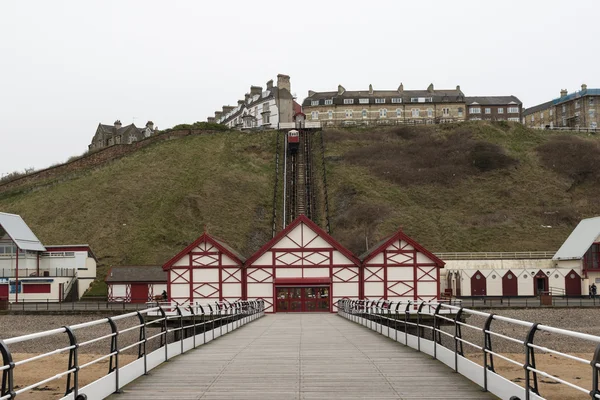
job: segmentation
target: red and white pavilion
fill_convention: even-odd
[[[439,298],[440,290],[440,270],[445,263],[400,231],[381,242],[359,259],[307,217],[301,215],[247,260],[221,240],[216,239],[205,233],[199,238],[166,263],[163,268],[168,274],[167,290],[170,301],[180,304],[240,300],[265,300],[265,312],[335,312],[337,300],[348,298],[352,299],[427,300]]]

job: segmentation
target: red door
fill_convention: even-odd
[[[0,284],[0,301],[3,300],[8,300],[9,292],[9,285],[7,284]]]
[[[540,269],[535,276],[533,278],[534,291],[534,295],[539,295],[543,292],[548,292],[549,290],[549,284],[547,275],[542,271]]]
[[[148,285],[146,284],[132,284],[131,287],[131,303],[144,303],[148,301]]]
[[[502,290],[503,296],[518,296],[518,286],[517,279],[516,275],[509,270],[502,278]]]
[[[276,312],[330,312],[330,291],[328,286],[312,287],[276,287]]]
[[[486,290],[486,277],[478,270],[471,278],[471,296],[486,296],[487,291]]]
[[[572,269],[565,277],[565,294],[568,296],[581,296],[581,277]]]

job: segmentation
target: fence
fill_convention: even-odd
[[[437,257],[443,260],[473,260],[496,259],[500,260],[505,259],[550,259],[554,256],[555,252],[549,251],[534,251],[532,252],[457,252],[435,253]]]
[[[402,302],[351,300],[343,300],[338,303],[338,314],[350,320],[365,326],[405,345],[427,354],[444,363],[488,391],[503,399],[526,400],[544,399],[539,392],[538,375],[567,386],[593,399],[600,399],[599,383],[600,351],[600,337],[487,313],[450,304],[426,302]],[[535,354],[546,353],[586,365],[591,366],[591,387],[584,387],[556,376],[536,366]],[[563,340],[577,340],[589,342],[596,347],[592,358],[587,359],[541,345],[536,340],[536,332],[557,335]],[[524,388],[496,372],[494,365],[494,359],[500,359],[523,369]],[[493,350],[495,342],[504,340],[520,348],[524,357],[524,362],[513,359],[508,355]],[[494,329],[493,323],[505,323],[511,332],[522,330],[524,334],[520,337],[513,337]],[[464,347],[468,347],[483,356],[482,366],[466,357]],[[482,326],[466,323],[466,316],[477,316],[483,321]],[[465,338],[463,328],[470,330],[478,337],[478,344]],[[424,318],[431,318],[431,325],[424,324]],[[450,326],[445,331],[442,325]]]
[[[64,400],[102,399],[118,391],[133,380],[173,357],[211,341],[251,321],[264,315],[264,303],[260,301],[239,301],[234,303],[215,303],[214,307],[210,305],[190,305],[185,307],[167,304],[117,316],[32,334],[1,340],[0,344],[2,380],[0,395],[0,400],[15,399],[41,385],[66,377],[67,383]],[[26,386],[17,385],[14,376],[25,364],[57,354],[69,352],[67,369],[55,375]],[[10,348],[14,345],[52,337],[57,335],[66,335],[70,345],[17,361],[13,360]],[[109,368],[105,376],[81,388],[78,380],[80,371],[105,359],[109,359]],[[107,352],[90,361],[83,364],[78,362],[78,356],[82,348],[104,340],[109,342]],[[128,350],[137,348],[137,359],[124,366],[120,366],[119,355]],[[78,340],[78,333],[86,328],[93,328],[95,333],[94,337],[84,341]],[[126,319],[138,321],[133,326],[119,329],[117,323]],[[123,344],[124,334],[129,333],[136,333],[136,340],[131,343]],[[109,327],[109,333],[101,334],[101,327]],[[153,330],[159,332],[148,335]],[[171,333],[172,340],[168,341]]]
[[[19,278],[36,277],[76,277],[76,270],[72,268],[54,268],[50,269],[24,268],[23,269],[19,268],[18,272]],[[0,268],[0,278],[16,278],[16,269],[12,268]]]

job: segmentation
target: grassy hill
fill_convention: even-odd
[[[356,253],[363,252],[366,241],[371,244],[401,227],[410,235],[433,251],[503,251],[556,250],[581,218],[600,214],[600,141],[594,136],[572,135],[565,137],[547,132],[527,130],[518,124],[463,123],[459,125],[337,130],[323,131],[329,197],[333,235]],[[270,238],[276,132],[247,133],[224,132],[207,135],[191,136],[154,144],[102,166],[68,175],[54,183],[17,191],[0,193],[0,211],[21,214],[45,244],[89,243],[100,258],[100,279],[112,264],[162,264],[207,229],[249,256]],[[97,285],[95,291],[103,291],[103,285]],[[318,223],[324,224],[321,210]]]

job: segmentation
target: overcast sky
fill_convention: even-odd
[[[42,168],[85,152],[99,122],[112,124],[116,119],[142,127],[150,119],[161,129],[205,119],[226,104],[234,105],[253,85],[263,86],[280,72],[291,76],[292,91],[302,100],[309,90],[335,90],[340,83],[348,90],[366,89],[370,83],[376,89],[395,89],[403,81],[405,89],[424,89],[432,82],[436,88],[453,88],[458,84],[466,95],[517,95],[527,107],[555,98],[563,87],[574,92],[583,83],[599,88],[599,37],[594,18],[600,15],[600,0],[590,0],[414,1],[260,1],[57,1],[1,0],[0,13],[0,174],[31,167]]]

